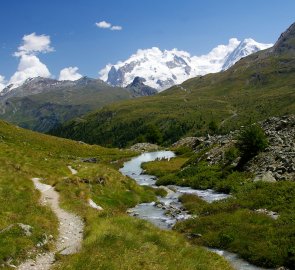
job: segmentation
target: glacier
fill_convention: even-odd
[[[157,47],[153,47],[149,49],[140,49],[134,54],[124,61],[120,61],[114,65],[109,64],[98,72],[100,79],[114,86],[118,86],[125,87],[131,83],[135,77],[140,77],[145,79],[145,84],[160,91],[164,90],[174,85],[179,84],[190,78],[211,73],[215,73],[229,68],[242,58],[258,51],[266,49],[274,45],[270,44],[259,43],[250,38],[240,41],[236,38],[231,38],[227,45],[219,45],[213,49],[207,54],[199,56],[191,56],[188,52],[176,49],[168,50],[162,50]]]

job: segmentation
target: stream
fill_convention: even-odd
[[[160,186],[167,191],[167,197],[158,197],[158,202],[142,203],[128,210],[128,214],[135,217],[149,221],[158,227],[167,230],[171,229],[177,221],[184,220],[192,217],[183,207],[178,198],[183,194],[192,194],[196,195],[207,202],[211,202],[227,198],[229,194],[218,193],[210,189],[204,190],[198,190],[187,187],[182,187],[174,185],[167,186]],[[175,154],[171,151],[159,151],[155,152],[144,153],[139,156],[134,158],[129,161],[124,163],[124,166],[119,170],[123,175],[128,176],[136,181],[140,185],[145,185],[157,188],[159,187],[155,185],[156,181],[156,177],[152,175],[146,175],[141,167],[141,163],[157,160],[174,158]],[[227,259],[236,270],[264,270],[266,269],[252,265],[235,254],[230,252],[217,249],[207,248],[211,251],[214,252]]]

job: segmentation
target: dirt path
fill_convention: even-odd
[[[225,123],[233,118],[238,116],[237,111],[231,111],[232,115],[225,119],[220,123],[220,126],[223,126]]]
[[[35,260],[30,259],[26,261],[17,268],[20,270],[45,270],[49,269],[54,262],[54,255],[57,251],[61,254],[66,255],[75,253],[79,251],[81,247],[83,236],[83,230],[84,226],[83,222],[79,217],[60,208],[59,203],[59,195],[52,186],[41,183],[39,178],[33,178],[32,180],[35,186],[41,193],[41,205],[48,205],[56,215],[59,221],[59,236],[56,242],[56,248],[55,252],[50,252],[39,254]]]

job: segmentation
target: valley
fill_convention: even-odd
[[[188,0],[185,5],[177,1],[151,3],[126,1],[77,2],[56,1],[37,3],[29,0],[16,7],[7,2],[3,3],[2,25],[12,24],[10,31],[3,28],[5,40],[1,40],[0,117],[0,270],[262,270],[295,270],[295,23],[290,24],[294,3],[257,2],[250,4],[195,1]],[[290,26],[280,35],[276,32],[288,22]]]
[[[134,152],[103,148],[98,146],[92,146],[68,140],[56,138],[21,129],[0,121],[1,144],[1,156],[0,197],[2,210],[0,217],[1,230],[0,235],[0,264],[3,269],[9,269],[29,258],[34,259],[37,254],[56,251],[55,241],[58,237],[58,220],[50,208],[39,204],[40,193],[36,190],[31,179],[38,177],[44,184],[53,186],[60,196],[60,207],[82,218],[84,225],[84,229],[82,247],[79,253],[69,256],[63,255],[63,252],[57,252],[54,258],[54,269],[103,269],[110,268],[117,269],[123,264],[125,269],[150,269],[151,264],[157,268],[177,269],[181,268],[200,269],[232,269],[229,265],[217,255],[212,254],[202,248],[194,247],[185,240],[180,234],[161,231],[145,221],[136,220],[126,214],[127,209],[133,207],[139,203],[155,200],[157,192],[151,188],[138,186],[135,181],[122,175],[117,169],[122,165],[116,161],[121,159],[125,160],[135,155]],[[24,234],[21,228],[12,225],[20,223],[30,226],[30,234]],[[89,199],[93,200],[96,204],[102,207],[103,212],[89,206]],[[68,167],[76,168],[77,174],[72,174]],[[88,162],[90,157],[95,158],[97,163]]]
[[[280,116],[295,113],[294,73],[295,63],[295,49],[294,45],[295,33],[295,23],[278,39],[274,47],[251,55],[242,59],[226,71],[202,76],[187,80],[179,86],[175,86],[154,96],[125,101],[106,106],[100,110],[70,121],[50,131],[51,134],[110,147],[127,147],[133,144],[146,141],[168,146],[184,136],[200,136],[206,134],[224,134],[236,129],[245,124],[263,120],[271,116]]]

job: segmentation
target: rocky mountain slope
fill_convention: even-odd
[[[249,161],[245,166],[245,170],[253,173],[257,180],[261,179],[270,182],[274,182],[284,180],[295,180],[295,115],[288,115],[290,116],[274,117],[270,118],[258,123],[264,131],[267,137],[269,144],[267,148]],[[225,161],[225,153],[230,149],[236,145],[238,136],[241,130],[236,130],[225,135],[217,135],[201,137],[187,137],[182,139],[174,144],[174,147],[179,147],[184,146],[192,148],[197,153],[203,153],[199,158],[199,160],[206,160],[210,165],[221,164]],[[240,158],[240,157],[236,157],[232,162],[236,165]]]
[[[127,89],[136,96],[150,96],[156,94],[157,94],[157,90],[149,86],[145,85],[145,81],[147,81],[143,78],[137,77],[135,77],[132,83],[126,86],[126,90]]]
[[[107,65],[104,69],[100,71],[101,79],[114,86],[126,86],[132,82],[137,75],[145,79],[146,84],[161,91],[174,85],[179,84],[188,79],[200,75],[204,75],[209,73],[213,73],[228,69],[230,67],[243,57],[247,56],[258,51],[266,49],[272,46],[272,44],[265,44],[259,43],[251,39],[246,39],[241,42],[235,38],[232,38],[227,45],[219,45],[206,55],[198,56],[192,56],[187,52],[175,49],[162,51],[156,47],[144,50],[139,50],[128,59],[124,61],[121,61],[114,65]]]
[[[226,71],[215,74],[210,74],[191,79],[180,85],[171,88],[155,96],[123,102],[108,106],[97,112],[86,116],[79,120],[72,121],[53,131],[54,134],[98,144],[124,146],[146,141],[151,143],[170,144],[176,141],[183,136],[204,134],[211,130],[225,133],[235,129],[250,121],[258,121],[273,116],[295,113],[295,87],[295,47],[294,43],[295,23],[280,37],[274,48],[259,52],[242,59]]]
[[[128,88],[113,87],[98,79],[92,79],[87,77],[83,77],[75,81],[61,81],[39,77],[26,80],[24,84],[15,88],[9,86],[0,93],[0,118],[30,129],[45,132],[59,124],[70,119],[84,114],[92,110],[98,109],[104,105],[121,100],[130,99],[136,97],[151,95],[157,92],[137,80]]]

